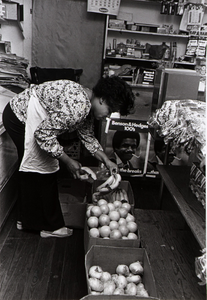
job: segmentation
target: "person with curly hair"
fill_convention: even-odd
[[[7,131],[17,148],[19,164],[20,192],[18,199],[18,205],[19,209],[17,225],[17,229],[39,230],[41,237],[66,237],[72,235],[72,230],[65,226],[58,195],[57,173],[59,169],[59,161],[66,165],[67,169],[75,179],[80,179],[82,174],[81,163],[73,159],[66,154],[58,139],[64,133],[72,134],[75,130],[80,140],[89,152],[99,161],[105,164],[111,173],[114,171],[118,172],[118,166],[107,157],[98,141],[94,136],[94,119],[99,120],[109,117],[112,112],[120,112],[121,115],[126,115],[130,113],[134,105],[134,95],[130,87],[125,81],[115,75],[114,77],[101,78],[92,90],[85,87],[73,81],[65,80],[48,81],[38,85],[31,84],[29,88],[14,96],[4,109],[3,116],[3,123]]]
[[[114,134],[112,141],[112,145],[113,151],[109,156],[109,158],[117,164],[119,168],[128,169],[137,169],[137,167],[134,167],[131,161],[131,160],[137,149],[140,143],[140,134],[137,132],[120,131],[116,131]]]

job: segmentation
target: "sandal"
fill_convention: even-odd
[[[19,230],[23,230],[23,226],[21,221],[17,221],[16,226],[17,229]]]
[[[53,231],[47,231],[43,230],[40,232],[40,236],[43,238],[54,237],[62,238],[71,236],[73,233],[73,229],[70,229],[66,227],[63,227],[59,229],[52,232]]]

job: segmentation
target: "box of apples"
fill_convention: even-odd
[[[87,253],[85,257],[85,267],[88,290],[88,295],[80,300],[105,299],[117,299],[121,300],[128,299],[159,299],[157,291],[154,277],[149,259],[146,250],[142,248],[110,247],[94,245]]]
[[[134,215],[134,198],[130,182],[121,180],[117,188],[108,193],[99,194],[99,197],[95,199],[92,203],[87,206],[85,223],[84,230],[84,247],[86,252],[90,249],[92,245],[103,245],[119,247],[133,247],[140,248],[140,239],[138,227]],[[93,194],[97,192],[97,188],[103,182],[98,180],[94,182],[92,192],[92,199],[94,199]]]

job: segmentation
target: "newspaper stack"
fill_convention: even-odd
[[[11,85],[20,87],[24,89],[28,87],[30,81],[26,70],[29,64],[28,60],[22,57],[17,56],[16,54],[4,53],[0,53],[0,85]]]

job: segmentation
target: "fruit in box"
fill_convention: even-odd
[[[119,264],[116,268],[115,273],[111,274],[109,272],[105,271],[99,266],[91,266],[88,272],[89,280],[89,284],[92,294],[96,293],[106,295],[114,295],[118,294],[123,295],[129,295],[149,297],[149,295],[142,281],[142,278],[144,270],[140,261],[134,261],[129,266],[124,264]]]
[[[92,198],[93,204],[95,204],[104,198],[105,195],[109,194],[109,199],[111,200],[106,202],[111,202],[115,203],[115,206],[117,207],[116,205],[121,205],[116,201],[128,202],[128,198],[127,194],[125,190],[120,188],[119,187],[121,181],[121,177],[120,174],[116,173],[111,174],[106,180],[96,187],[96,191],[93,193]]]
[[[104,199],[100,199],[97,204],[89,205],[87,209],[86,215],[87,219],[87,224],[89,229],[89,233],[91,237],[97,237],[115,239],[137,239],[138,237],[136,233],[138,228],[135,221],[135,217],[130,213],[131,207],[130,203],[123,203],[119,200],[115,200],[113,203],[109,203]],[[99,231],[99,237],[97,231],[91,229],[96,227]]]

